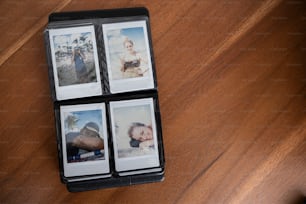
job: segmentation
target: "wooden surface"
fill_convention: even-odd
[[[1,30],[0,59],[0,203],[191,203],[301,203],[306,193],[306,110],[305,106],[306,64],[306,2],[302,0],[248,1],[229,0],[215,1],[210,0],[168,1],[128,1],[124,0],[108,1],[67,1],[1,0],[0,5],[0,26]],[[52,101],[50,95],[43,38],[43,33],[49,12],[127,7],[146,6],[150,12],[162,118],[166,162],[165,181],[158,183],[139,185],[78,193],[69,193],[59,179],[54,119]]]

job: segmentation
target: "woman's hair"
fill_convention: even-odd
[[[140,141],[135,139],[132,136],[134,135],[132,134],[135,127],[139,127],[146,126],[145,124],[137,122],[133,123],[132,123],[128,131],[128,134],[131,139],[130,142],[130,146],[133,147],[139,147]]]

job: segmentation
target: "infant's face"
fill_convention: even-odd
[[[150,128],[146,126],[137,126],[133,128],[132,134],[132,138],[133,138],[142,142],[148,140],[152,140],[153,138],[153,134],[151,128]]]

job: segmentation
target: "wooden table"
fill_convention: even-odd
[[[211,1],[207,0],[171,1],[128,1],[124,0],[110,1],[83,1],[65,0],[27,1],[2,0],[0,4],[0,26],[1,30],[0,61],[0,87],[1,91],[0,112],[0,203],[174,203],[302,203],[306,193],[306,110],[305,106],[306,64],[306,2],[302,0],[287,0],[247,1],[231,0]],[[49,87],[43,37],[43,31],[47,23],[47,17],[51,12],[129,7],[146,6],[150,11],[164,138],[166,165],[165,178],[164,182],[76,193],[69,193],[59,179],[53,107]]]

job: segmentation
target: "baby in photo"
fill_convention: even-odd
[[[133,147],[140,147],[141,149],[148,148],[154,148],[154,144],[152,126],[150,125],[146,125],[142,123],[136,122],[134,123],[132,123],[128,131],[128,134],[131,139],[130,142],[130,146]]]
[[[152,122],[155,122],[151,104],[138,102],[140,103],[133,103],[133,101],[127,102],[114,102],[120,106],[112,105],[112,107],[116,107],[112,109],[115,134],[115,138],[116,148],[118,152],[118,157],[125,157],[140,156],[150,154],[154,154],[155,150],[155,144],[156,130],[153,129]]]
[[[111,102],[110,104],[112,124],[113,134],[113,140],[116,170],[123,171],[134,169],[157,167],[159,164],[159,160],[157,140],[156,119],[155,121],[154,103],[152,98],[143,98],[145,99],[140,99],[120,101]]]

